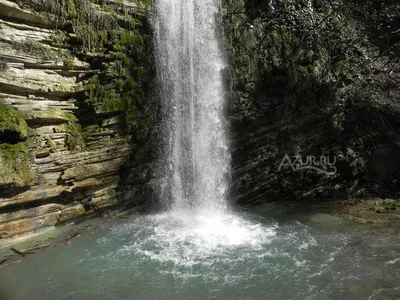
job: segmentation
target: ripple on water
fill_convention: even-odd
[[[196,265],[211,266],[216,262],[221,263],[229,263],[242,260],[251,253],[259,255],[263,255],[261,251],[272,241],[276,234],[277,224],[267,224],[249,219],[234,213],[224,213],[205,211],[194,212],[181,210],[156,215],[146,216],[134,220],[130,223],[115,230],[125,232],[130,231],[134,233],[131,243],[120,249],[121,252],[134,252],[140,256],[164,263],[172,263],[177,266],[192,267]],[[106,243],[103,239],[98,243]]]
[[[99,292],[107,298],[120,299],[187,299],[194,295],[201,299],[213,298],[220,299],[263,299],[267,296],[272,299],[369,299],[400,299],[398,267],[400,262],[398,252],[398,238],[382,239],[382,232],[366,231],[364,227],[323,227],[291,220],[279,220],[279,227],[273,220],[240,212],[223,213],[204,211],[194,212],[174,211],[162,214],[106,221],[97,229],[74,240],[72,245],[52,248],[25,259],[22,263],[6,269],[2,279],[4,288],[19,295],[11,299],[61,299],[70,293],[73,286],[74,298],[85,299],[101,298]],[[39,297],[45,290],[47,295]]]

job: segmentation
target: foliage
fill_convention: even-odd
[[[143,37],[134,32],[125,30],[119,30],[112,33],[114,35],[113,44],[108,46],[111,48],[108,57],[108,62],[104,63],[100,73],[95,75],[91,78],[86,86],[88,101],[94,105],[99,105],[102,112],[125,111],[133,105],[140,104],[144,97],[143,87],[146,74],[146,68],[145,64],[148,60],[146,50],[146,37]]]
[[[55,30],[50,36],[51,45],[58,48],[62,48],[67,42],[68,37],[66,33],[67,32],[65,32],[61,30]]]

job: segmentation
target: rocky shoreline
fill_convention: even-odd
[[[372,224],[381,225],[387,227],[398,227],[400,230],[400,199],[382,199],[376,198],[365,200],[358,199],[338,201],[330,203],[322,203],[313,205],[314,209],[333,215],[346,220],[364,224]]]

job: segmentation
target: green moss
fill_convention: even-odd
[[[137,7],[144,9],[148,9],[146,8],[149,7],[150,4],[151,6],[152,0],[139,0],[137,3]]]
[[[59,30],[55,30],[57,31],[52,32],[49,38],[52,46],[59,48],[63,47],[63,45],[65,45],[67,38],[67,34],[63,31]]]
[[[299,66],[299,71],[304,75],[310,74],[314,72],[315,70],[315,66],[311,65],[307,65],[309,66]]]
[[[150,74],[151,56],[149,44],[151,37],[141,32],[142,22],[128,13],[123,5],[124,1],[120,0],[109,4],[102,0],[44,0],[49,3],[47,11],[53,14],[57,14],[59,18],[71,24],[76,38],[74,48],[75,53],[83,54],[90,53],[90,57],[95,57],[92,62],[94,64],[93,69],[97,70],[96,74],[87,80],[85,86],[85,102],[93,106],[96,112],[102,114],[120,115],[125,117],[127,130],[134,132],[136,140],[145,140],[147,135],[146,124],[140,120],[146,118],[145,97],[148,82],[152,79]],[[139,8],[145,9],[150,5],[151,1],[135,1]],[[67,43],[62,35],[54,36],[54,42]],[[72,60],[65,60],[65,64],[69,69],[73,69]],[[71,132],[75,131],[74,123],[71,119]],[[71,139],[71,145],[76,144]]]
[[[73,70],[75,67],[74,60],[72,59],[67,59],[64,64],[69,70]]]
[[[0,101],[0,133],[8,133],[2,137],[5,139],[0,144],[0,188],[14,186],[19,187],[30,186],[34,180],[34,173],[30,167],[30,163],[28,147],[28,142],[24,141],[28,135],[29,129],[21,113],[10,106]],[[8,141],[10,131],[16,134],[12,141]],[[19,141],[18,143],[12,144],[6,142],[15,142]]]
[[[13,48],[18,51],[44,60],[55,60],[59,58],[71,58],[71,54],[67,51],[62,49],[55,50],[50,47],[35,40],[31,39],[27,39],[20,42],[13,42]],[[55,34],[51,35],[51,39],[54,45],[60,47],[60,42],[61,44],[62,37]]]
[[[75,1],[73,0],[68,0],[68,5],[67,9],[68,15],[72,17],[76,15],[76,10]]]
[[[28,154],[28,146],[27,142],[19,142],[21,143],[13,144],[6,144],[4,143],[0,144],[0,151],[3,156],[8,160],[13,160],[17,159],[18,156],[22,154]]]
[[[7,131],[11,131],[16,133],[20,139],[25,139],[28,134],[28,126],[20,112],[19,112],[10,106],[0,101],[0,134]]]
[[[127,115],[132,114],[132,108],[140,104],[144,97],[144,83],[148,78],[148,67],[144,65],[147,64],[149,56],[147,52],[146,41],[148,37],[140,35],[137,31],[120,28],[112,31],[110,35],[113,37],[112,43],[103,46],[110,48],[112,47],[110,52],[107,57],[110,61],[105,64],[105,68],[100,73],[93,76],[88,82],[85,88],[88,102],[95,106],[97,111],[102,113],[119,112],[125,112],[128,120],[132,118]]]
[[[290,33],[287,29],[286,27],[282,27],[281,30],[281,35],[284,39],[289,40],[291,38],[291,34]]]
[[[81,126],[78,122],[78,120],[74,114],[68,112],[64,114],[65,117],[68,121],[68,123],[63,125],[64,129],[67,134],[65,142],[69,150],[73,151],[77,150],[81,150],[85,148],[85,144],[84,140]]]
[[[130,19],[129,17],[129,24],[133,27],[135,27],[139,25],[142,25],[142,22],[139,20],[135,18],[131,17]]]
[[[26,39],[26,40],[19,43],[15,43],[14,48],[18,51],[24,52],[30,55],[40,57],[44,59],[52,59],[54,56],[50,48],[34,40],[28,39]]]
[[[73,151],[82,150],[85,148],[85,143],[83,134],[81,126],[78,123],[74,122],[68,122],[70,123],[64,125],[65,129],[67,133],[66,141],[66,145],[67,145],[69,150]]]
[[[66,115],[65,116],[69,121],[71,123],[77,122],[78,120],[74,114],[68,112],[64,114]]]
[[[102,113],[115,112],[123,112],[126,108],[125,104],[122,98],[122,93],[123,87],[120,81],[116,79],[107,84],[102,84],[99,79],[99,75],[95,75],[90,79],[88,83],[85,87],[88,98],[87,101],[92,104],[96,108],[98,112]]]
[[[13,145],[7,144],[0,144],[0,186],[10,187],[8,186],[23,187],[32,186],[34,182],[35,178],[35,174],[30,165],[28,146],[28,142],[21,142]]]

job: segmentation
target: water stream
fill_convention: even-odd
[[[223,215],[182,214],[177,211],[154,215],[132,216],[125,219],[98,220],[100,226],[71,241],[70,245],[65,245],[62,232],[57,239],[56,232],[46,234],[56,238],[56,246],[27,256],[23,261],[0,270],[0,299],[41,299],[45,300],[64,299],[202,299],[283,299],[334,299],[400,299],[400,238],[395,229],[356,224],[318,213],[303,212],[297,207],[288,212],[280,212],[276,207],[264,209],[256,208],[254,212],[238,211]],[[9,252],[8,248],[0,251],[0,259]],[[20,250],[27,245],[16,245]],[[18,256],[9,261],[20,260]]]
[[[199,209],[222,210],[226,209],[227,177],[229,170],[229,155],[224,107],[224,91],[222,75],[225,65],[218,37],[218,32],[219,0],[156,0],[154,6],[153,22],[155,35],[155,53],[163,111],[164,164],[160,174],[163,179],[160,198],[165,208],[180,209]]]

